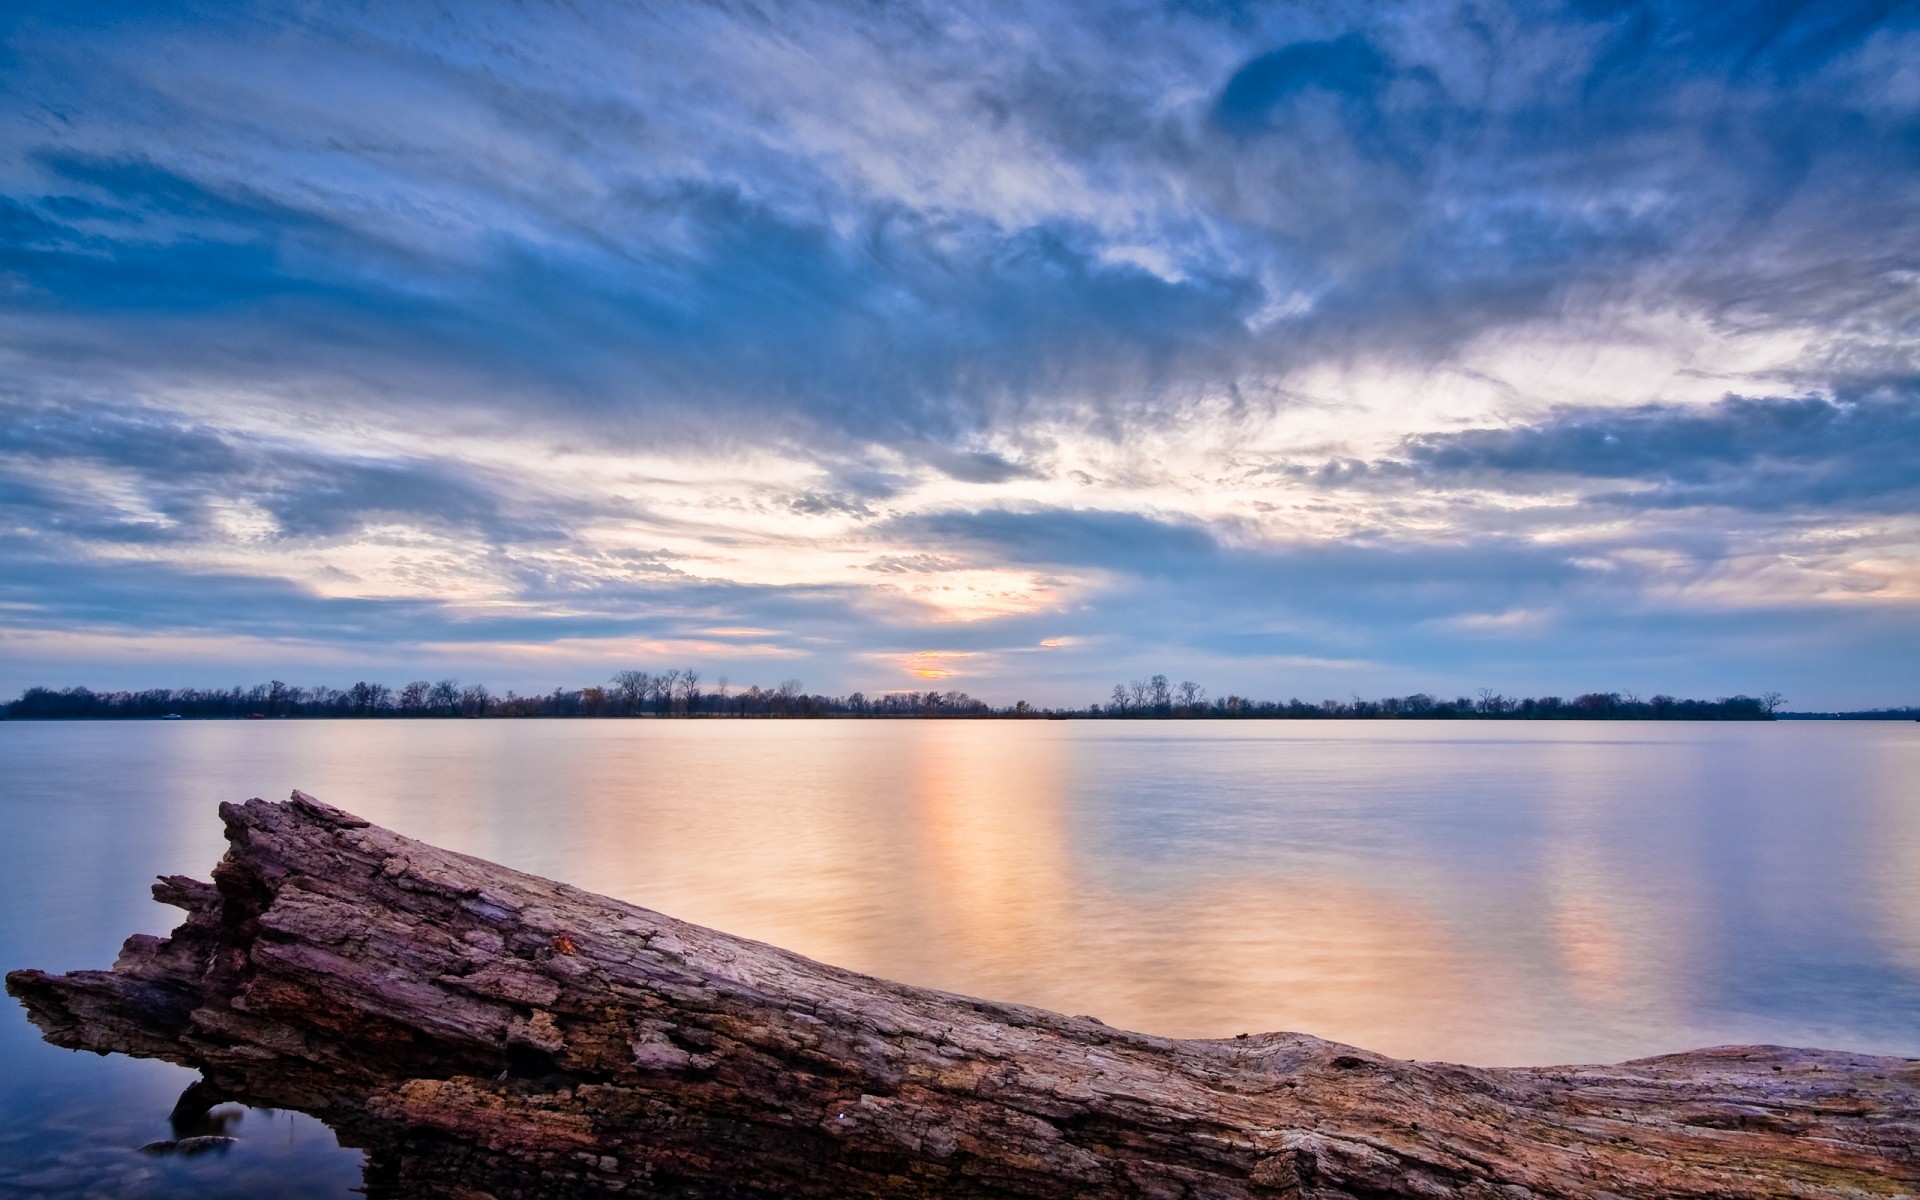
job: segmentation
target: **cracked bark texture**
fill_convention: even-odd
[[[206,1094],[311,1112],[368,1152],[371,1194],[460,1198],[634,1194],[715,1197],[1263,1197],[1292,1200],[1374,1197],[1913,1197],[1920,1187],[1920,1060],[1761,1046],[1718,1048],[1606,1066],[1500,1070],[1398,1060],[1295,1033],[1180,1041],[1108,1028],[1097,1021],[886,982],[412,840],[296,793],[289,802],[221,806],[230,848],[208,883],[164,877],[154,896],[189,913],[170,938],[130,937],[112,971],[9,973],[6,984],[54,1044],[165,1059],[201,1070]]]

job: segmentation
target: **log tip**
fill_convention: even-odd
[[[26,1011],[29,1020],[46,1034],[59,1027],[58,1011],[54,1004],[54,980],[44,972],[36,969],[14,969],[5,974],[5,992],[21,1004]]]
[[[291,791],[289,803],[297,810],[306,815],[338,829],[369,828],[371,822],[325,803],[297,788]]]
[[[8,971],[5,976],[5,985],[7,993],[17,999],[25,999],[29,992],[51,979],[46,973],[36,969],[25,968]]]
[[[66,1004],[63,978],[41,970],[28,968],[9,971],[5,977],[6,992],[23,1006],[30,1021],[51,1039],[64,1030],[70,1029],[76,1023]],[[55,1042],[64,1046],[68,1042]]]
[[[263,800],[256,797],[242,803],[223,801],[218,804],[217,810],[230,840],[235,836],[237,830],[248,825],[250,816],[260,809],[268,807]]]
[[[239,804],[223,801],[218,807],[219,813],[228,830],[228,836],[231,841],[244,830],[279,831],[284,829],[290,817],[295,823],[316,824],[329,829],[344,830],[373,827],[371,822],[321,801],[307,793],[295,788],[286,802],[272,803],[256,797]]]
[[[153,897],[157,902],[186,910],[191,913],[210,911],[219,903],[219,893],[214,884],[182,875],[161,875],[151,887]]]

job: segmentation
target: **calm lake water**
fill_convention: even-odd
[[[177,914],[150,901],[146,884],[161,872],[205,877],[223,849],[215,803],[300,789],[410,835],[864,971],[925,985],[1097,1016],[1109,1024],[1182,1037],[1296,1029],[1399,1056],[1493,1065],[1616,1060],[1713,1044],[1773,1042],[1920,1056],[1920,724],[1900,723],[1729,725],[1352,723],[334,721],[0,724],[0,967],[106,967],[129,932],[167,932]],[[360,1160],[309,1117],[239,1112],[235,1150],[188,1160],[140,1155],[133,1147],[170,1136],[165,1117],[190,1071],[48,1048],[11,1002],[0,1023],[0,1196],[349,1196]]]

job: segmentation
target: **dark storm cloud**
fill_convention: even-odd
[[[1547,475],[1634,484],[1631,490],[1602,490],[1597,497],[1621,503],[1666,507],[1723,505],[1758,511],[1920,512],[1920,387],[1905,385],[1830,397],[1729,397],[1705,408],[1653,405],[1622,409],[1564,409],[1538,424],[1420,436],[1403,446],[1404,462],[1386,464],[1387,474],[1404,478],[1404,468],[1442,482],[1452,476],[1524,489]],[[1335,465],[1325,479],[1364,477],[1367,464]]]

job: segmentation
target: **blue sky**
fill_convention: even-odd
[[[995,701],[1086,702],[1152,671],[1254,696],[1497,691],[1786,692],[1791,707],[1912,703],[1920,645],[1920,15],[1914,4],[835,5],[423,4],[9,4],[0,41],[0,687],[461,676],[524,689],[599,682],[616,667],[693,665],[741,684],[798,677],[814,690],[958,687]]]

